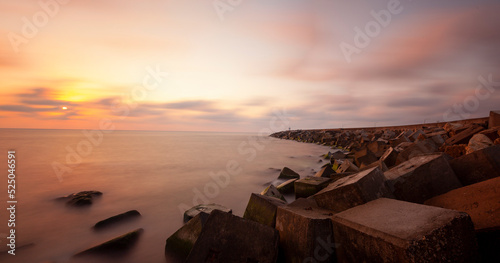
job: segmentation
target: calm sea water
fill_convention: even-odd
[[[327,152],[328,147],[238,133],[155,132],[137,131],[116,131],[103,135],[102,140],[96,136],[93,143],[80,130],[34,130],[0,129],[0,190],[0,251],[7,251],[7,233],[7,154],[8,150],[16,150],[16,246],[16,256],[0,253],[0,262],[89,262],[72,258],[73,254],[127,232],[141,227],[145,230],[136,246],[123,258],[96,258],[92,262],[166,262],[164,255],[165,239],[182,226],[182,209],[207,201],[220,204],[233,209],[234,214],[242,216],[251,193],[260,191],[277,177],[281,168],[287,165],[303,176],[312,175],[321,165],[319,156]],[[53,199],[84,190],[97,190],[104,193],[91,207],[77,209],[68,207]],[[98,221],[135,208],[142,214],[141,219],[123,224],[101,232],[95,232],[90,228]],[[71,168],[58,177],[53,168],[54,163]],[[73,151],[79,152],[80,160]]]

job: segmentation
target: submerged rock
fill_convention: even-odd
[[[74,255],[74,257],[79,257],[89,255],[108,255],[112,256],[118,253],[123,253],[127,251],[134,246],[137,242],[140,236],[144,230],[140,228],[115,238],[96,246],[90,248]]]
[[[202,212],[209,214],[214,210],[218,210],[229,213],[232,213],[232,210],[221,205],[215,204],[201,204],[195,206],[188,210],[184,213],[184,222],[187,222],[193,218],[197,215]]]
[[[109,227],[115,224],[124,222],[132,220],[137,218],[141,216],[141,214],[136,210],[132,210],[127,212],[99,221],[94,226],[95,231],[96,230],[101,230],[105,228]]]
[[[92,205],[94,197],[98,197],[102,196],[102,192],[96,191],[81,191],[83,192],[75,193],[71,194],[67,196],[58,198],[55,200],[62,201],[66,201],[67,206],[80,207]]]
[[[300,175],[294,171],[287,167],[284,167],[281,171],[280,175],[279,175],[278,179],[299,179],[300,177]]]
[[[181,262],[185,261],[198,238],[201,232],[203,227],[209,216],[210,215],[204,212],[200,212],[198,215],[188,222],[173,234],[166,240],[165,251],[165,255],[168,261]]]

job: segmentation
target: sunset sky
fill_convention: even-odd
[[[97,129],[101,119],[112,119],[117,129],[132,130],[202,131],[258,131],[267,127],[275,109],[287,111],[291,129],[381,126],[440,121],[487,116],[490,110],[500,110],[500,1],[463,0],[441,1],[382,0],[378,1],[270,0],[213,1],[209,0],[35,0],[0,0],[0,128]],[[165,73],[159,82],[149,75],[153,69]],[[146,89],[143,85],[144,79],[158,88]],[[345,55],[345,46],[351,46],[356,52]],[[488,88],[481,83],[480,78],[491,82]]]

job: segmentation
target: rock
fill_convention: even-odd
[[[303,199],[301,198],[286,206],[278,207],[276,222],[276,228],[279,232],[280,238],[281,257],[279,262],[290,262],[294,263],[311,262],[334,262],[336,257],[331,218],[334,212],[318,207],[313,199]]]
[[[488,124],[488,128],[492,128],[495,127],[500,126],[500,111],[490,111],[490,114]]]
[[[174,261],[175,262],[184,262],[188,256],[199,236],[209,216],[210,215],[204,212],[201,212],[193,218],[173,234],[166,240],[165,251],[165,255],[168,262]]]
[[[399,144],[398,143],[396,147],[393,148],[398,152],[398,153],[403,151],[409,147],[414,145],[414,143],[410,142],[403,142]]]
[[[500,177],[499,177],[453,190],[442,195],[437,196],[426,201],[424,204],[434,206],[455,210],[467,213],[471,218],[474,224],[476,231],[482,231],[490,229],[500,229]]]
[[[201,262],[248,262],[271,263],[276,262],[278,255],[278,250],[279,236],[278,231],[270,227],[220,211],[214,210],[208,218],[186,261],[188,263],[192,262],[196,263]]]
[[[101,230],[108,227],[112,226],[112,225],[136,219],[142,215],[136,210],[132,210],[106,219],[100,221],[95,224],[94,227],[95,230]]]
[[[416,130],[418,131],[413,132],[409,137],[410,140],[414,142],[415,141],[417,141],[420,136],[420,135],[424,135],[425,137],[425,135],[424,131],[420,130]]]
[[[244,214],[243,218],[251,220],[261,224],[269,226],[274,228],[276,220],[277,207],[286,205],[287,203],[283,200],[272,197],[254,194],[252,193]]]
[[[294,191],[294,182],[298,180],[299,179],[291,179],[284,182],[277,186],[277,190],[281,193],[284,194],[293,193]]]
[[[215,204],[201,204],[193,207],[188,210],[184,213],[184,223],[188,222],[190,220],[200,213],[201,212],[203,212],[209,214],[214,210],[218,210],[229,213],[232,213],[232,210],[221,205]]]
[[[494,145],[500,145],[500,138],[498,138],[494,141]]]
[[[439,149],[431,139],[428,139],[424,141],[418,141],[408,147],[400,152],[399,153],[396,159],[396,165],[397,165],[409,160],[414,157],[423,154],[433,153],[437,151]]]
[[[457,158],[462,156],[466,154],[466,149],[467,145],[463,144],[458,144],[460,145],[455,145],[445,146],[444,148],[444,152],[453,158]]]
[[[299,179],[300,177],[300,175],[294,171],[287,167],[284,167],[281,171],[280,175],[279,175],[278,179]]]
[[[396,161],[398,153],[394,148],[390,147],[391,148],[388,148],[380,158],[381,161],[385,163],[385,164],[388,168],[393,167],[396,163]]]
[[[366,148],[364,148],[359,151],[355,152],[355,162],[358,167],[360,167],[362,164],[367,165],[368,165],[378,160],[376,156],[369,150]]]
[[[334,169],[336,165],[337,166],[336,173],[340,173],[353,172],[358,172],[359,170],[359,168],[350,161],[347,159],[343,159],[345,160],[335,160]]]
[[[320,171],[313,176],[316,177],[321,177],[330,178],[331,175],[336,173],[335,172],[334,170],[333,170],[331,165],[325,165]]]
[[[271,184],[272,185],[270,185],[260,193],[262,195],[272,197],[286,201],[284,197],[275,186]]]
[[[443,128],[445,131],[453,135],[455,135],[457,130],[463,128],[463,124],[457,123],[446,123],[444,127]]]
[[[338,180],[332,183],[322,190],[313,196],[319,206],[336,212],[340,212],[376,199],[382,197],[393,197],[389,190],[385,185],[383,173],[377,168],[373,168],[346,177]]]
[[[489,147],[493,145],[493,141],[490,140],[486,135],[482,134],[475,134],[469,141],[469,143],[466,149],[466,154],[469,154],[475,151],[483,149]]]
[[[71,194],[67,196],[58,198],[55,200],[62,201],[66,201],[67,206],[79,207],[88,206],[92,204],[95,197],[99,197],[102,196],[102,192],[96,191],[81,191],[83,192],[75,193]]]
[[[101,244],[88,249],[78,253],[73,256],[78,257],[89,255],[102,255],[115,256],[113,255],[124,253],[130,249],[136,244],[144,230],[141,228],[128,233],[110,240]]]
[[[446,144],[448,145],[463,144],[467,144],[472,137],[474,135],[484,130],[483,126],[477,125],[471,125],[470,127],[463,131],[453,136],[447,140],[446,139]]]
[[[295,191],[295,197],[298,198],[306,198],[314,194],[315,194],[324,188],[331,182],[331,178],[317,177],[307,177],[297,181],[294,183]]]
[[[383,161],[379,160],[379,161],[374,162],[369,165],[361,165],[360,170],[361,171],[367,170],[372,168],[377,167],[383,172],[387,171],[388,169],[388,168]]]
[[[495,141],[496,139],[500,138],[500,126],[492,128],[485,130],[484,130],[478,134],[483,134],[487,136],[491,141]]]
[[[467,214],[456,211],[395,200],[382,198],[332,216],[335,242],[341,244],[337,249],[339,262],[477,262],[477,245],[471,220]]]
[[[376,158],[380,158],[390,146],[388,144],[381,141],[376,141],[369,143],[367,146],[368,150],[374,154]]]
[[[500,146],[496,145],[480,150],[474,152],[452,160],[450,164],[459,180],[464,185],[468,185],[494,178],[500,176]]]
[[[462,186],[452,169],[449,163],[449,156],[441,154],[432,154],[415,157],[406,162],[392,168],[384,174],[387,180],[387,184],[396,198],[400,200],[417,203],[421,203],[433,197],[447,192]]]

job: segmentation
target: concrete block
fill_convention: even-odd
[[[328,164],[324,166],[319,172],[314,175],[314,177],[321,177],[330,178],[330,175],[335,174],[335,172],[332,168],[332,165]]]
[[[374,162],[369,165],[364,165],[362,164],[360,168],[360,171],[362,171],[376,167],[377,167],[383,172],[387,171],[388,169],[388,168],[384,162],[380,160],[375,162]]]
[[[295,197],[298,198],[306,198],[310,196],[315,194],[324,188],[330,183],[332,179],[328,178],[320,177],[308,177],[295,181],[294,185],[295,189]]]
[[[364,148],[360,150],[356,152],[355,151],[354,157],[355,155],[355,162],[358,167],[360,167],[362,164],[367,165],[368,165],[378,160],[374,153],[373,153],[369,150],[366,148]]]
[[[189,254],[199,236],[204,225],[209,216],[210,215],[206,213],[202,212],[193,218],[173,234],[166,240],[165,251],[165,255],[168,261],[180,262],[184,262]]]
[[[332,220],[334,228],[335,242],[340,244],[337,250],[339,262],[474,262],[478,261],[477,244],[471,220],[467,214],[456,211],[395,200],[382,198],[334,215]]]
[[[439,149],[438,148],[434,142],[430,139],[427,139],[423,141],[418,141],[401,151],[399,153],[396,159],[396,165],[400,164],[416,156],[423,154],[433,153],[437,151]]]
[[[368,150],[372,152],[375,156],[376,158],[380,158],[390,146],[387,144],[381,141],[373,141],[367,145]]]
[[[469,214],[477,231],[482,231],[490,229],[500,229],[500,177],[492,179],[453,190],[442,195],[437,196],[426,201],[424,204],[434,206],[460,211]]]
[[[278,179],[299,179],[300,177],[300,175],[294,171],[287,167],[284,167],[281,171],[279,176]]]
[[[393,147],[389,147],[380,158],[381,162],[382,160],[388,168],[393,167],[396,163],[397,155],[399,154]]]
[[[271,263],[276,262],[278,255],[278,250],[279,236],[278,231],[270,227],[220,211],[214,210],[208,218],[200,234],[187,259],[186,262],[248,262]]]
[[[463,185],[468,185],[494,178],[500,176],[500,145],[496,145],[459,157],[449,162],[456,175]]]
[[[141,228],[135,230],[107,241],[98,245],[85,250],[74,255],[74,257],[81,257],[98,255],[113,256],[120,256],[124,255],[131,249],[135,246],[144,230]]]
[[[400,200],[417,203],[421,203],[435,196],[440,195],[462,186],[452,169],[449,163],[449,156],[442,154],[431,154],[415,157],[406,162],[392,168],[384,174],[387,180],[387,184],[396,198]]]
[[[466,149],[467,145],[463,144],[460,144],[456,145],[444,146],[444,152],[453,158],[457,158],[462,156],[466,154]]]
[[[275,226],[277,207],[286,205],[287,203],[285,201],[272,197],[265,196],[252,193],[244,214],[243,218],[251,220],[274,228]]]
[[[298,180],[299,179],[291,179],[282,183],[275,188],[282,194],[286,194],[295,192],[294,191],[294,182]]]
[[[466,154],[469,154],[475,151],[483,149],[489,147],[493,145],[493,141],[487,136],[483,134],[475,134],[469,141],[467,148]]]
[[[195,206],[188,210],[184,213],[184,223],[188,222],[190,220],[200,213],[201,212],[203,212],[209,214],[214,210],[218,210],[230,213],[232,213],[232,210],[221,205],[215,204],[201,204]]]
[[[286,206],[278,207],[276,223],[276,228],[279,232],[280,238],[280,245],[282,257],[279,262],[301,263],[306,262],[334,262],[336,258],[331,218],[334,212],[318,207],[313,199],[299,199],[294,202]]]
[[[384,176],[382,172],[379,168],[373,168],[346,177],[338,180],[332,183],[322,190],[313,196],[319,206],[336,212],[340,212],[348,209],[382,197],[392,197],[392,196],[384,181]]]
[[[489,121],[488,124],[488,128],[492,128],[495,127],[500,126],[500,111],[490,111]]]
[[[354,172],[358,172],[359,170],[359,168],[350,161],[347,159],[343,159],[345,160],[336,160],[334,164],[334,168],[336,164],[338,167],[335,172],[341,174],[339,173]]]
[[[470,127],[463,131],[453,136],[447,140],[446,139],[446,144],[448,145],[463,144],[468,144],[469,140],[473,137],[472,136],[484,130],[485,129],[481,126],[477,125],[471,125]]]

